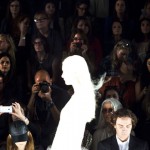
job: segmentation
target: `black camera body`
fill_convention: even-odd
[[[49,83],[45,81],[44,81],[40,83],[39,82],[39,87],[41,92],[43,93],[47,93],[49,91],[50,83]]]
[[[75,42],[76,47],[80,49],[82,45],[82,43],[81,42],[77,42],[76,44]]]

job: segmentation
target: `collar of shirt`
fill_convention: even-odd
[[[129,143],[130,137],[128,138],[129,139],[123,142],[117,137],[117,134],[116,136],[117,141],[119,148],[119,150],[128,150],[129,148]]]

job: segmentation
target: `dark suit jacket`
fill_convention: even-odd
[[[116,136],[110,136],[112,137],[108,138],[107,139],[100,142],[98,144],[97,150],[119,150],[119,148],[116,138]],[[130,137],[129,146],[129,150],[149,150],[149,148],[147,142],[141,140],[131,135]]]

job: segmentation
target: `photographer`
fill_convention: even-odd
[[[52,80],[49,75],[47,71],[43,70],[38,70],[40,71],[37,71],[34,78],[35,82],[35,83],[32,87],[32,92],[27,108],[28,106],[29,114],[29,118],[31,121],[33,125],[34,123],[35,128],[38,128],[38,132],[34,133],[33,129],[31,129],[35,142],[36,145],[40,146],[41,150],[43,148],[44,150],[52,143],[56,130],[59,120],[60,116],[60,112],[61,110],[68,101],[70,97],[66,91],[52,84]]]
[[[83,31],[79,30],[78,30],[74,32],[73,32],[71,36],[71,42],[69,47],[68,56],[76,55],[80,55],[80,56],[84,57],[89,67],[91,75],[92,74],[96,73],[95,72],[94,61],[92,58],[93,58],[92,54],[90,53],[88,49],[89,49],[87,36],[86,35]]]

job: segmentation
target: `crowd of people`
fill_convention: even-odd
[[[116,135],[117,125],[117,117],[116,122],[112,122],[113,115],[121,109],[124,113],[121,117],[127,117],[128,120],[132,119],[132,111],[136,116],[138,121],[135,128],[130,130],[131,134],[131,139],[135,137],[147,141],[150,146],[150,138],[147,134],[150,130],[150,49],[150,0],[142,0],[140,3],[134,0],[107,0],[103,1],[99,0],[8,0],[1,0],[0,3],[0,106],[12,106],[12,113],[0,113],[0,149],[15,150],[20,146],[13,143],[25,141],[24,149],[30,149],[43,150],[50,149],[54,139],[57,130],[62,110],[68,105],[76,89],[72,84],[66,84],[63,78],[63,70],[62,65],[64,60],[69,57],[73,59],[71,56],[78,55],[82,57],[87,63],[91,78],[94,85],[98,83],[99,79],[106,74],[104,83],[100,88],[95,91],[95,116],[90,122],[88,119],[84,121],[85,126],[83,126],[84,132],[82,141],[80,138],[81,147],[85,149],[92,150],[103,149],[108,142],[110,137]],[[13,138],[13,132],[16,126],[20,127],[23,135],[19,139]],[[88,97],[88,88],[80,82],[79,87],[84,95],[85,99]],[[70,69],[69,75],[72,70],[78,68],[74,67],[66,66]],[[76,109],[77,111],[82,102],[76,101],[79,103]],[[78,70],[84,76],[84,69]],[[70,112],[76,112],[71,107]],[[108,141],[100,143],[107,138]],[[64,124],[61,120],[59,124]],[[69,116],[71,120],[74,119]],[[125,108],[127,112],[124,112]],[[69,123],[67,128],[69,129]]]

